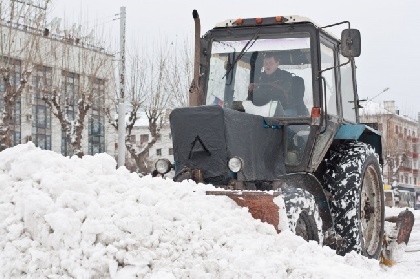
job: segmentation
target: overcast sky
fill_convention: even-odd
[[[157,0],[149,1],[127,0],[114,1],[104,0],[53,0],[49,17],[62,17],[68,22],[82,22],[90,26],[97,24],[111,31],[117,41],[119,29],[119,20],[113,20],[119,12],[121,6],[125,6],[127,11],[127,39],[130,46],[135,41],[139,48],[158,42],[188,39],[192,40],[194,24],[191,11],[196,8],[200,14],[202,35],[217,23],[232,18],[265,17],[280,15],[299,15],[308,17],[321,26],[347,20],[351,22],[351,27],[359,29],[362,36],[362,55],[355,60],[357,64],[358,90],[360,98],[372,98],[388,87],[391,88],[374,99],[377,103],[386,100],[395,100],[398,108],[402,113],[417,119],[417,114],[420,110],[419,94],[420,90],[420,72],[418,68],[420,64],[419,39],[420,18],[418,14],[420,7],[420,0],[402,0],[398,1],[382,0],[369,1],[365,0],[342,1],[330,0],[297,0],[293,1],[271,0],[250,1],[246,0],[219,0],[205,1],[189,0],[171,1]],[[338,36],[341,30],[333,29],[332,32]]]

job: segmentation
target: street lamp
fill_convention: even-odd
[[[367,98],[369,99],[366,99],[371,101],[383,93],[389,90],[389,87],[384,88],[380,93],[379,93],[372,98],[371,99]]]
[[[363,108],[360,104],[359,102],[364,102],[371,101],[383,93],[389,90],[389,87],[384,88],[380,93],[379,93],[372,98],[370,100],[369,98],[357,100],[359,101],[357,103],[359,108]]]

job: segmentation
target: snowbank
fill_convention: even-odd
[[[272,226],[253,219],[246,209],[239,207],[227,197],[205,195],[206,190],[213,189],[212,185],[198,185],[188,182],[179,183],[149,176],[141,178],[123,168],[115,169],[116,163],[112,157],[102,154],[91,156],[67,158],[50,151],[43,151],[28,143],[0,152],[0,278],[22,277],[45,278],[157,278],[391,278],[404,275],[403,271],[380,266],[376,260],[369,260],[354,253],[341,257],[329,248],[320,246],[314,242],[307,242],[287,231],[277,235]]]

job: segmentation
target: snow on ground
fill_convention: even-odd
[[[0,151],[0,278],[137,278],[282,278],[414,278],[419,274],[420,268],[416,267],[409,269],[402,263],[391,268],[379,265],[377,261],[352,253],[344,257],[338,256],[330,248],[318,246],[314,241],[308,243],[288,231],[277,234],[272,226],[253,219],[246,209],[239,207],[226,196],[206,196],[205,191],[214,187],[210,185],[197,185],[191,182],[175,183],[170,180],[148,176],[141,178],[123,168],[115,169],[116,163],[113,158],[105,154],[91,156],[67,158],[50,151],[43,151],[29,143]]]

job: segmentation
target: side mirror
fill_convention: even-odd
[[[351,57],[359,57],[361,53],[361,38],[360,31],[356,29],[346,29],[342,31],[341,36],[341,54],[346,57],[350,58]]]

